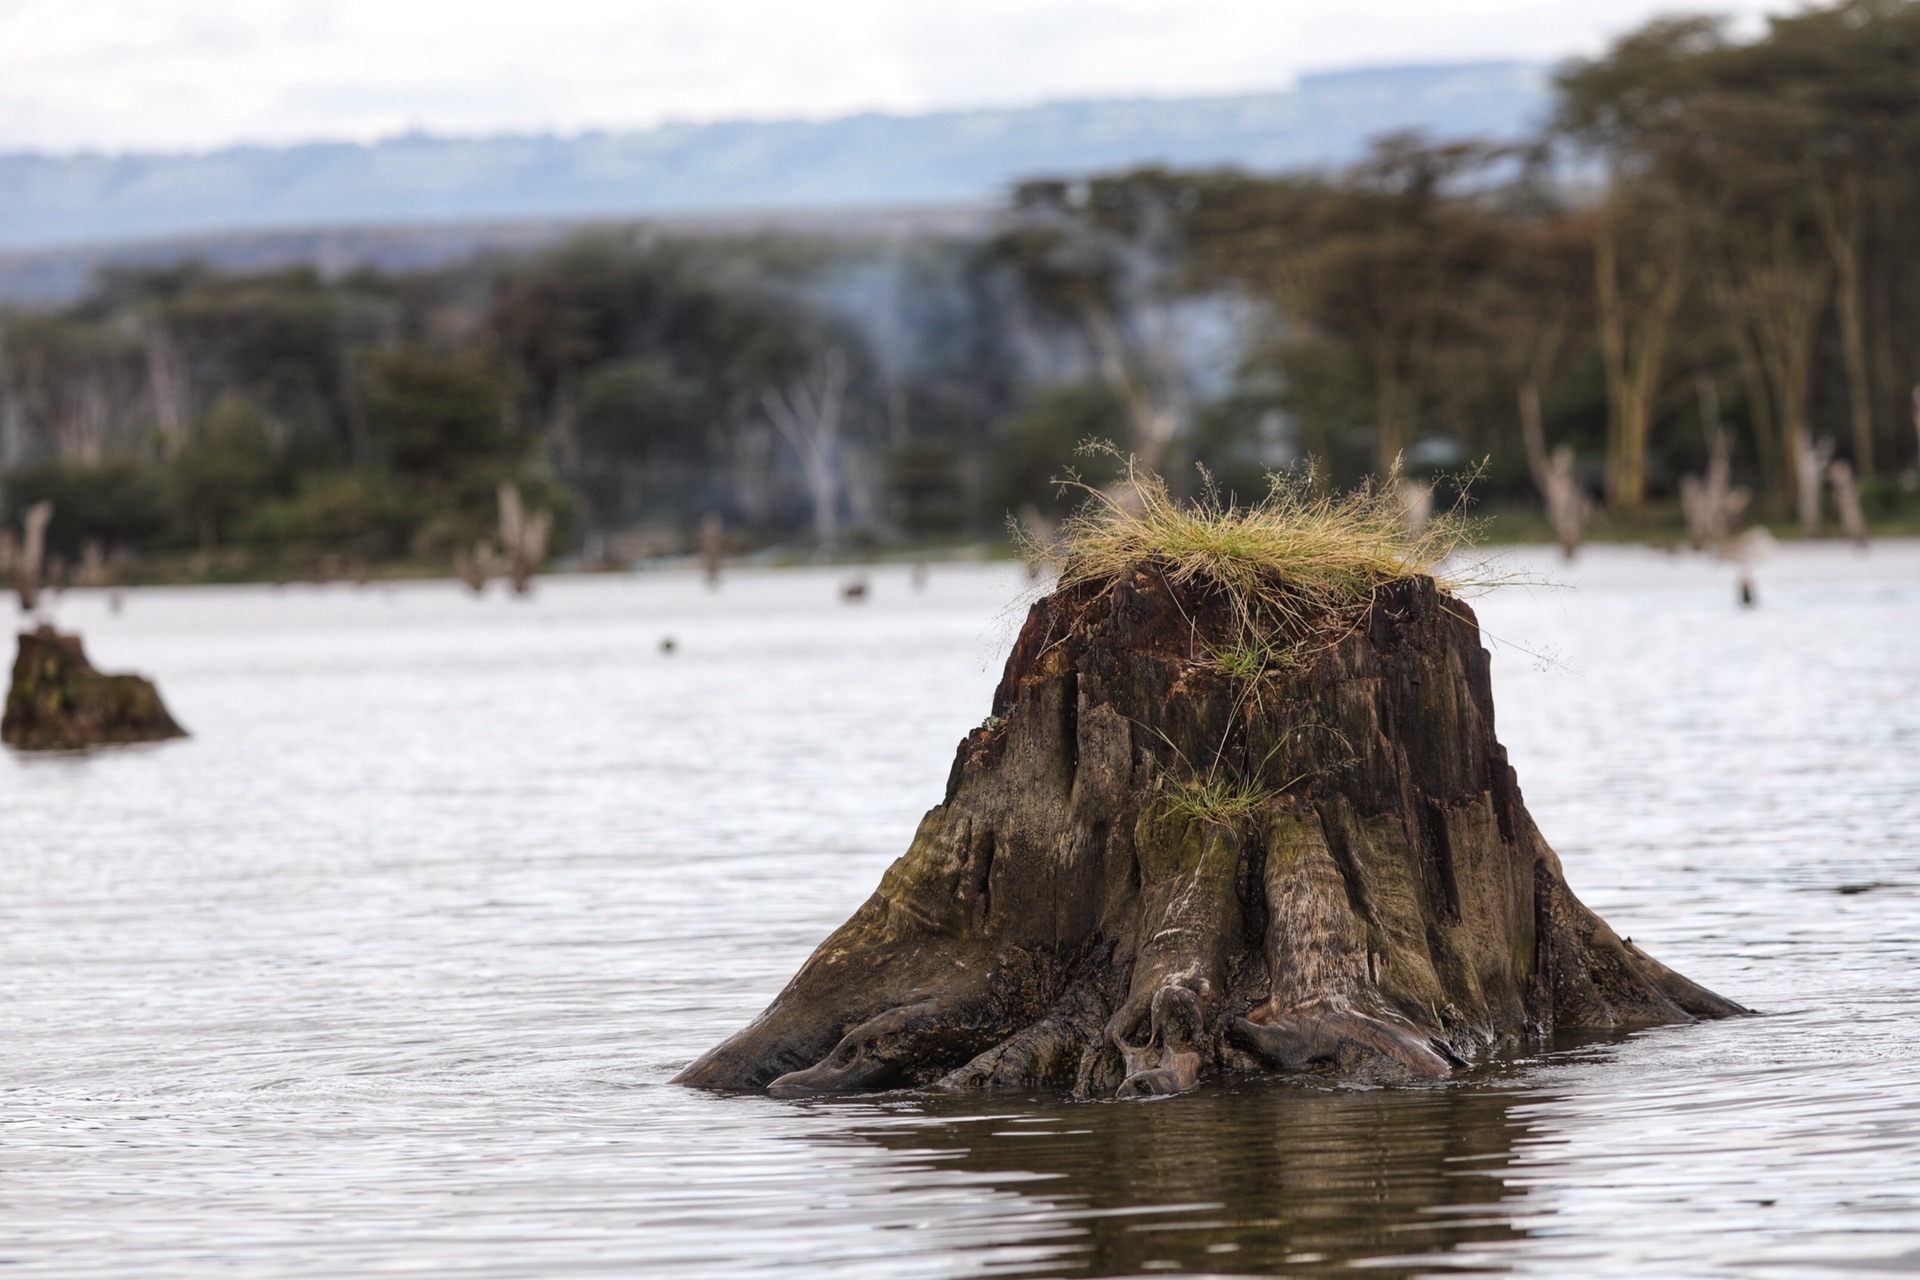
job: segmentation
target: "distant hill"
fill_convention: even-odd
[[[1305,75],[1291,91],[1214,98],[1097,100],[907,116],[866,114],[828,121],[673,124],[639,132],[459,139],[412,135],[371,144],[325,143],[281,148],[239,147],[198,155],[0,155],[0,252],[0,295],[47,294],[55,276],[66,282],[91,247],[222,233],[440,223],[515,223],[505,241],[524,244],[531,224],[670,215],[980,206],[996,201],[1022,177],[1082,174],[1150,163],[1182,167],[1229,165],[1267,172],[1351,161],[1380,133],[1417,127],[1437,136],[1514,137],[1536,124],[1547,105],[1547,71],[1536,63],[1494,63],[1400,67]]]

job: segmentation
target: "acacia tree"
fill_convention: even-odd
[[[1606,482],[1608,501],[1616,507],[1639,507],[1646,500],[1648,445],[1677,313],[1685,285],[1684,257],[1672,227],[1661,218],[1644,216],[1634,195],[1618,190],[1593,218],[1596,326],[1608,390],[1608,420]]]
[[[1832,412],[1842,394],[1854,469],[1864,475],[1898,454],[1898,445],[1878,423],[1898,421],[1891,393],[1911,381],[1915,277],[1914,168],[1920,148],[1920,7],[1911,0],[1849,0],[1773,21],[1761,39],[1738,42],[1720,19],[1692,18],[1657,21],[1623,39],[1602,59],[1575,65],[1561,77],[1560,130],[1603,157],[1615,178],[1664,201],[1659,219],[1691,261],[1701,263],[1713,312],[1740,364],[1757,445],[1776,509],[1814,477],[1800,475],[1809,452],[1816,397]],[[1821,373],[1822,350],[1837,350],[1839,367],[1830,378]]]
[[[1159,471],[1192,424],[1193,402],[1183,311],[1190,283],[1181,272],[1186,211],[1192,200],[1190,181],[1149,170],[1095,181],[1081,189],[1062,182],[1025,183],[1015,194],[1016,225],[996,241],[995,252],[1018,276],[1024,297],[1053,321],[1068,324],[1083,341],[1097,375],[1124,412],[1131,435],[1128,444],[1144,465]]]
[[[1903,419],[1904,381],[1896,355],[1898,319],[1912,311],[1895,300],[1903,287],[1911,294],[1914,251],[1914,165],[1920,158],[1920,78],[1914,71],[1920,52],[1920,7],[1907,0],[1850,0],[1772,20],[1767,38],[1724,53],[1721,79],[1780,114],[1792,113],[1791,127],[1777,130],[1791,149],[1785,158],[1800,167],[1801,183],[1832,266],[1839,342],[1847,389],[1849,433],[1858,473],[1871,476],[1882,448],[1898,449],[1893,426]],[[1883,354],[1876,372],[1873,349],[1877,344]]]
[[[1591,335],[1593,316],[1590,282],[1594,268],[1593,219],[1532,199],[1508,212],[1500,255],[1476,281],[1462,303],[1463,322],[1449,364],[1450,382],[1483,391],[1466,411],[1494,405],[1502,418],[1506,405],[1517,405],[1521,445],[1530,474],[1565,553],[1571,558],[1580,544],[1592,503],[1578,478],[1573,444],[1566,442],[1548,448],[1541,394]],[[1510,436],[1500,435],[1498,445],[1511,447]]]
[[[1383,138],[1366,161],[1336,178],[1231,179],[1206,186],[1194,233],[1196,263],[1204,272],[1241,282],[1295,326],[1291,342],[1332,341],[1358,355],[1372,408],[1373,465],[1384,474],[1418,435],[1423,416],[1445,393],[1447,347],[1461,331],[1463,299],[1499,252],[1501,229],[1487,196],[1492,166],[1510,157],[1505,150],[1477,143],[1428,144],[1415,134]]]

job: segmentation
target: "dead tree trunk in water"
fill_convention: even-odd
[[[9,530],[0,530],[0,574],[17,594],[21,611],[31,612],[37,608],[40,592],[46,580],[45,530],[53,515],[52,502],[44,499],[27,510],[22,519],[22,538],[17,543]]]
[[[1708,449],[1708,462],[1704,478],[1691,473],[1681,476],[1680,497],[1692,547],[1696,550],[1709,550],[1723,555],[1735,536],[1736,526],[1752,497],[1749,489],[1732,484],[1730,439],[1720,420],[1717,387],[1712,378],[1702,375],[1697,382]]]
[[[812,507],[816,541],[821,550],[835,550],[839,543],[839,504],[842,487],[841,429],[848,375],[846,356],[837,348],[830,348],[810,375],[781,392],[769,388],[762,393],[762,404],[769,420],[792,449],[800,462]]]
[[[709,589],[717,589],[720,583],[726,545],[725,524],[717,514],[710,513],[703,517],[699,531],[699,551],[705,582]]]
[[[513,591],[517,594],[527,594],[534,574],[545,561],[552,520],[551,512],[541,511],[528,515],[517,487],[509,482],[503,482],[498,489],[499,524],[498,539]]]
[[[1471,610],[1420,576],[1392,582],[1296,662],[1246,681],[1212,658],[1240,633],[1223,594],[1203,585],[1171,586],[1156,562],[1144,561],[1109,584],[1062,589],[1032,607],[984,725],[962,740],[946,793],[866,905],[825,941],[760,1018],[678,1075],[687,1085],[793,1094],[894,1088],[1070,1087],[1080,1096],[1130,1096],[1186,1090],[1210,1072],[1313,1069],[1378,1080],[1446,1075],[1496,1046],[1558,1027],[1633,1027],[1744,1013],[1623,941],[1571,893],[1557,858],[1532,824],[1494,730],[1488,659]]]
[[[1826,476],[1827,466],[1833,452],[1833,442],[1825,437],[1816,444],[1803,439],[1798,444],[1795,454],[1796,508],[1802,535],[1809,538],[1818,537],[1821,531],[1821,494]]]
[[[1858,483],[1852,466],[1848,461],[1841,459],[1828,464],[1827,477],[1844,533],[1857,546],[1866,547],[1869,537],[1860,497]]]
[[[1543,498],[1551,525],[1565,557],[1572,561],[1583,541],[1585,524],[1593,505],[1575,476],[1575,455],[1570,445],[1561,444],[1549,456],[1546,446],[1537,384],[1529,381],[1521,389],[1519,400],[1524,442],[1533,479]]]

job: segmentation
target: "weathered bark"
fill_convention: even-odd
[[[95,670],[86,659],[78,636],[57,634],[51,625],[20,634],[18,653],[0,727],[0,740],[14,747],[30,749],[69,749],[112,743],[153,741],[185,736],[185,731],[171,718],[152,683],[138,675],[108,675]]]
[[[1185,1091],[1209,1073],[1234,1070],[1325,1070],[1378,1081],[1446,1075],[1500,1045],[1557,1027],[1635,1027],[1745,1012],[1653,961],[1580,904],[1528,815],[1494,730],[1488,659],[1471,610],[1420,576],[1389,585],[1337,635],[1302,639],[1305,661],[1250,683],[1226,675],[1209,655],[1239,635],[1232,609],[1218,592],[1170,585],[1146,562],[1108,588],[1063,589],[1033,606],[995,696],[992,716],[962,741],[946,793],[869,901],[822,945],[758,1020],[687,1067],[677,1078],[688,1085],[792,1094],[905,1087],[1070,1087],[1084,1097]],[[1195,781],[1221,782],[1211,801],[1195,802]]]

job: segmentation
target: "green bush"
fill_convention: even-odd
[[[224,532],[272,494],[281,479],[280,453],[271,422],[251,401],[233,391],[223,394],[205,418],[195,428],[188,444],[169,464],[169,479],[177,505],[197,532],[202,548],[212,550]]]
[[[424,515],[418,500],[402,493],[384,473],[355,470],[309,478],[295,496],[272,502],[255,509],[235,530],[237,540],[256,546],[329,552],[373,558],[403,554]]]
[[[367,420],[391,467],[406,479],[432,487],[451,483],[463,474],[491,463],[516,462],[526,453],[526,442],[511,422],[509,393],[499,368],[480,350],[442,357],[414,348],[374,356],[365,402]]]
[[[1070,472],[1091,483],[1105,483],[1120,474],[1117,459],[1107,454],[1085,455],[1080,452],[1081,443],[1091,440],[1118,442],[1126,438],[1123,408],[1107,389],[1096,384],[1048,388],[1036,394],[1029,408],[1002,423],[992,463],[992,505],[1002,511],[1015,512],[1028,503],[1047,516],[1064,514],[1078,505],[1080,497],[1061,494],[1056,483]]]
[[[897,446],[887,457],[887,486],[898,507],[901,524],[911,536],[932,536],[952,534],[960,529],[965,519],[964,496],[958,461],[952,446],[945,441],[921,440]]]
[[[141,547],[158,538],[167,528],[167,511],[161,474],[154,465],[130,458],[90,464],[52,463],[13,470],[4,477],[5,508],[9,519],[16,522],[27,509],[41,500],[51,500],[54,512],[47,533],[49,552],[75,559],[87,542],[97,541],[105,546]]]
[[[592,456],[638,461],[675,457],[698,457],[705,451],[703,429],[712,414],[700,386],[678,376],[663,360],[638,357],[603,366],[587,377],[581,390],[576,428],[582,451]]]

